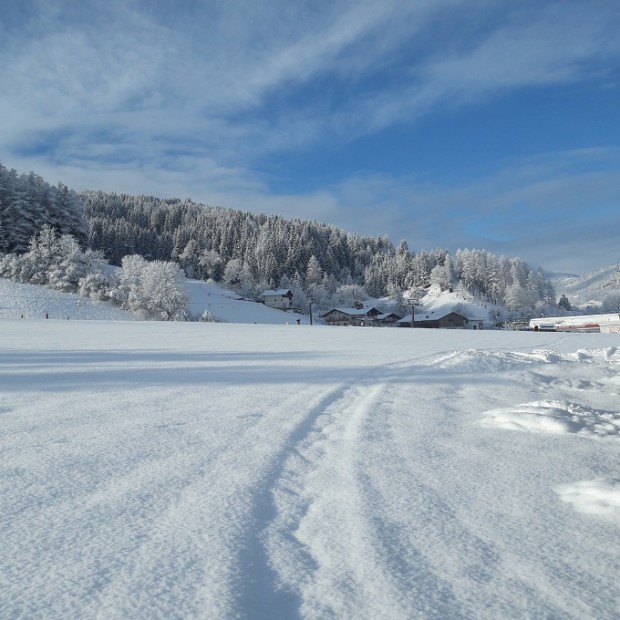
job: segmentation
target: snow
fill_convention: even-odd
[[[579,512],[613,519],[620,523],[620,483],[610,484],[604,480],[596,479],[561,485],[556,489],[562,500],[571,504]]]
[[[578,305],[583,306],[590,305],[596,308],[607,296],[620,295],[620,264],[613,264],[582,276],[567,274],[551,274],[551,281],[558,297],[565,294],[573,306]]]
[[[507,408],[502,408],[484,412],[487,417],[485,425],[508,429],[523,430],[532,432],[551,433],[559,434],[572,432],[590,436],[612,437],[617,440],[620,433],[620,414],[613,412],[598,411],[586,406],[568,402],[551,400],[553,401],[536,401]]]
[[[25,319],[44,318],[47,312],[50,319],[137,320],[132,312],[121,309],[112,303],[94,301],[73,293],[65,293],[34,285],[18,283],[0,277],[0,318],[19,318],[23,315]],[[280,325],[295,324],[298,318],[302,325],[310,323],[308,317],[294,312],[285,312],[243,298],[236,293],[223,289],[212,281],[188,280],[187,284],[190,300],[188,307],[189,313],[198,318],[208,310],[216,321],[234,323],[256,323]]]
[[[34,285],[14,282],[0,277],[0,320],[4,318],[16,318],[35,319],[43,318],[47,314],[50,319],[111,320],[134,320],[135,316],[131,312],[125,311],[111,303],[94,301],[74,293],[66,293]]]
[[[490,310],[497,308],[491,302],[481,302],[474,299],[467,293],[459,289],[452,291],[441,291],[438,286],[432,285],[415,306],[415,319],[422,320],[440,318],[454,312],[458,313],[471,320],[490,321]],[[409,321],[411,316],[409,313]]]
[[[216,321],[232,323],[253,323],[279,325],[294,324],[299,319],[302,324],[308,324],[309,320],[307,316],[291,311],[287,312],[245,299],[238,294],[224,289],[212,281],[207,282],[199,280],[188,280],[187,284],[190,296],[189,311],[193,316],[201,316],[205,311],[209,311]]]
[[[620,507],[620,358],[617,335],[482,331],[333,328],[317,326],[122,321],[0,320],[0,618],[490,618],[617,618],[620,611]]]

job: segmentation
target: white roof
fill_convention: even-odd
[[[321,316],[324,316],[334,311],[340,312],[349,316],[356,316],[363,317],[367,316],[368,312],[374,309],[373,307],[368,307],[359,309],[355,308],[337,307],[339,308],[333,308]]]
[[[473,318],[461,312],[451,309],[449,310],[445,309],[433,311],[432,310],[416,309],[414,317],[414,322],[431,321],[438,321],[451,314],[456,314],[471,322],[483,322],[483,318]],[[399,321],[399,323],[411,323],[411,314],[409,314]]]
[[[390,316],[395,316],[400,317],[400,315],[394,312],[388,312],[390,313],[386,313],[378,315],[376,317],[377,320],[382,320]]]

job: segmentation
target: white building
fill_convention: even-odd
[[[287,310],[292,308],[291,301],[292,303],[293,294],[290,289],[279,289],[275,290],[267,290],[262,293],[260,297],[262,298],[264,304],[267,306],[278,309]]]

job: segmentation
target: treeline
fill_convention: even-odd
[[[215,280],[249,295],[256,295],[266,288],[292,286],[321,305],[328,305],[342,287],[361,287],[372,297],[390,296],[395,299],[404,291],[427,287],[434,282],[446,290],[460,285],[469,292],[513,309],[555,304],[555,292],[541,271],[536,271],[519,259],[501,258],[483,250],[460,250],[453,256],[446,250],[412,252],[404,240],[396,246],[386,237],[368,237],[346,232],[323,223],[204,206],[191,201],[86,191],[81,196],[89,226],[88,245],[94,249],[100,249],[112,264],[118,264],[126,254],[139,254],[149,259],[176,260],[190,277]]]
[[[87,224],[84,218],[82,202],[78,195],[63,184],[52,186],[35,173],[21,174],[0,164],[0,253],[26,252],[32,238],[40,232],[44,225],[49,225],[61,234],[71,234],[81,245],[87,241]]]

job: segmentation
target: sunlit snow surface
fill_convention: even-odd
[[[453,619],[464,618],[617,618],[620,611],[620,358],[617,335],[489,332],[186,323],[0,320],[0,618],[249,618]]]

